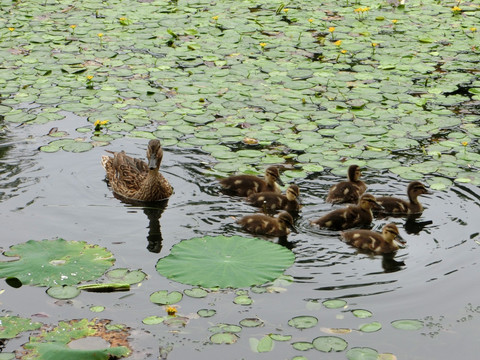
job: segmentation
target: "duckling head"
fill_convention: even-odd
[[[266,169],[265,176],[265,181],[270,184],[277,182],[279,184],[283,186],[284,184],[282,180],[280,179],[280,175],[279,171],[277,167],[271,166]]]
[[[407,193],[410,199],[415,199],[419,196],[425,194],[431,194],[431,193],[425,186],[425,185],[418,181],[414,181],[409,184],[407,188]]]
[[[287,188],[286,192],[286,196],[289,201],[291,201],[296,200],[299,195],[299,188],[297,185],[293,184],[292,184]]]
[[[348,169],[347,178],[348,176],[349,181],[351,181],[355,182],[359,180],[362,174],[361,171],[360,167],[357,165],[351,165]]]
[[[151,139],[148,145],[147,152],[147,154],[148,166],[150,170],[154,170],[159,168],[163,157],[163,152],[160,141],[156,139]]]
[[[294,221],[291,215],[287,212],[283,212],[278,215],[278,222],[279,222],[284,224],[294,232],[297,233],[297,230],[294,225]]]
[[[363,194],[360,198],[358,204],[362,209],[369,210],[374,209],[378,210],[382,210],[383,208],[376,200],[374,196],[370,194]]]
[[[386,225],[385,225],[382,230],[382,234],[385,240],[390,243],[396,243],[396,245],[400,247],[400,246],[405,244],[407,242],[401,238],[399,234],[399,231],[397,227],[394,223],[390,223]]]

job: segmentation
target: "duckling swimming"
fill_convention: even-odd
[[[288,235],[291,232],[290,229],[295,232],[294,222],[292,216],[287,212],[282,212],[277,217],[273,217],[261,214],[251,215],[246,216],[238,220],[237,223],[241,225],[243,229],[251,233],[261,235],[279,236],[279,237]]]
[[[351,165],[348,169],[347,178],[348,176],[348,181],[342,181],[337,184],[332,186],[329,191],[326,201],[330,203],[357,203],[360,197],[366,190],[367,186],[363,181],[359,180],[361,175],[361,168],[357,165]]]
[[[265,180],[262,179],[256,176],[248,175],[241,175],[231,176],[220,180],[220,183],[223,188],[236,195],[241,196],[248,196],[255,193],[271,191],[270,192],[282,193],[278,184],[284,185],[280,178],[280,175],[277,167],[271,166],[266,169],[265,176]]]
[[[106,172],[106,178],[114,193],[127,200],[144,201],[157,201],[167,199],[172,195],[173,191],[172,187],[159,171],[159,169],[163,156],[163,151],[159,140],[153,139],[148,143],[147,154],[148,164],[141,160],[126,155],[124,151],[116,152],[108,151],[114,157],[102,156],[101,162]]]
[[[283,210],[294,213],[299,211],[300,206],[297,200],[299,193],[299,188],[296,184],[291,184],[287,189],[285,195],[272,192],[266,192],[256,193],[251,195],[247,197],[247,202],[256,207],[262,208],[266,212],[271,211]]]
[[[363,229],[346,231],[341,233],[342,238],[349,244],[357,248],[374,252],[376,254],[385,254],[397,251],[405,242],[398,238],[399,232],[397,226],[391,223],[384,226],[381,234],[373,231]]]
[[[423,207],[418,200],[418,196],[425,194],[431,194],[427,189],[422,183],[417,181],[413,181],[408,185],[407,189],[408,201],[401,199],[393,197],[377,197],[376,200],[383,208],[380,213],[391,214],[403,215],[414,214],[419,214],[423,212]]]
[[[369,194],[363,194],[360,198],[358,204],[335,210],[323,216],[316,220],[311,222],[312,225],[316,225],[333,230],[339,230],[370,225],[373,219],[372,208],[380,208],[380,206],[373,195]]]

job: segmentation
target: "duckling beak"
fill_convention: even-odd
[[[293,231],[291,232],[298,233],[298,231],[294,225],[292,224],[291,225],[290,223],[289,228]]]
[[[373,201],[374,206],[373,207],[374,210],[378,210],[380,211],[384,210],[384,207],[382,205],[375,201],[374,203]]]
[[[399,235],[397,235],[394,240],[395,241],[401,245],[402,245],[402,246],[406,244],[406,240],[404,239]]]
[[[155,155],[152,154],[148,160],[148,166],[150,170],[152,170],[156,169],[157,165],[157,160],[155,156]]]
[[[282,186],[284,186],[285,185],[283,181],[282,181],[280,177],[279,176],[276,180],[276,182]]]

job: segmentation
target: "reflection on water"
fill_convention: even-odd
[[[159,257],[167,255],[174,244],[193,237],[209,235],[248,235],[235,223],[235,219],[258,211],[239,198],[223,195],[214,177],[206,175],[211,158],[191,150],[166,148],[161,170],[174,187],[175,192],[168,202],[159,206],[127,205],[116,199],[102,180],[105,176],[99,160],[105,148],[96,148],[86,153],[77,154],[62,152],[51,154],[38,153],[36,142],[15,143],[4,138],[0,140],[0,192],[2,248],[31,239],[61,237],[71,240],[81,240],[107,247],[114,252],[118,266],[145,270],[154,281],[146,281],[141,288],[135,289],[134,296],[123,299],[111,298],[113,308],[119,303],[133,311],[107,312],[106,316],[135,327],[141,323],[141,319],[157,311],[148,300],[149,294],[160,289],[170,289],[173,285],[181,290],[188,287],[168,281],[155,273],[155,265]],[[285,238],[269,239],[293,250],[297,261],[286,273],[294,277],[294,283],[281,294],[256,295],[254,305],[244,308],[242,316],[260,316],[281,327],[293,316],[311,312],[304,305],[305,299],[345,298],[353,306],[366,308],[374,312],[377,320],[387,326],[390,321],[400,318],[421,318],[430,314],[438,316],[464,307],[470,301],[478,303],[471,276],[480,270],[478,217],[480,204],[480,193],[475,186],[455,184],[448,192],[438,192],[421,199],[426,211],[416,218],[386,218],[373,220],[372,229],[378,232],[388,222],[396,223],[408,244],[394,255],[379,256],[363,253],[341,241],[338,232],[311,227],[309,221],[332,209],[332,205],[323,202],[329,188],[339,178],[322,173],[295,182],[300,188],[303,207],[295,225],[298,231]],[[404,197],[407,182],[373,170],[363,172],[371,194]],[[18,305],[15,301],[2,300],[3,306],[17,313],[28,315],[32,312],[51,312],[51,300],[38,294],[34,311],[31,304]],[[216,322],[239,322],[238,311],[232,311],[231,296],[215,296]],[[142,139],[116,140],[115,147],[142,158],[147,141]],[[185,313],[209,306],[210,297],[205,300],[181,300]],[[91,294],[82,294],[81,302],[94,303],[99,300]],[[246,342],[239,346],[236,355],[249,351],[248,336],[244,336]],[[390,349],[407,359],[411,353],[401,347]],[[204,343],[204,327],[191,333]],[[202,349],[207,359],[215,350],[206,347]],[[91,315],[83,309],[68,309],[78,311],[78,317]],[[385,340],[382,336],[384,329],[377,334],[377,344]],[[290,347],[286,352],[290,358],[296,354]],[[262,330],[266,333],[278,330],[269,327]],[[166,330],[151,327],[153,333]],[[337,322],[325,326],[339,327]],[[175,350],[169,355],[175,360]]]

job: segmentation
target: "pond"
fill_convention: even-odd
[[[105,147],[98,147],[83,153],[56,152],[51,154],[37,151],[46,142],[41,138],[53,125],[68,130],[76,123],[68,115],[64,121],[40,125],[12,127],[0,137],[0,194],[2,250],[31,239],[35,240],[61,238],[97,244],[111,250],[116,260],[113,268],[141,269],[148,275],[147,279],[127,292],[101,293],[83,292],[76,298],[66,301],[55,300],[47,295],[44,287],[23,286],[15,289],[2,280],[0,299],[3,314],[11,314],[54,325],[63,320],[102,317],[131,328],[132,359],[158,359],[161,353],[167,359],[257,358],[255,343],[270,334],[291,335],[289,341],[275,341],[273,349],[262,357],[272,359],[291,359],[297,356],[308,358],[345,359],[345,352],[321,353],[314,349],[301,351],[296,343],[309,342],[318,337],[333,333],[348,342],[348,348],[372,348],[380,353],[393,354],[400,359],[446,359],[461,355],[472,359],[478,353],[477,336],[480,320],[480,301],[477,275],[480,270],[480,241],[478,224],[480,192],[477,186],[459,183],[444,191],[435,191],[421,200],[426,209],[415,225],[406,227],[403,218],[373,220],[377,231],[388,221],[396,222],[407,244],[392,260],[361,253],[339,240],[337,232],[313,229],[308,222],[332,208],[323,201],[329,188],[339,177],[326,172],[313,173],[296,182],[300,188],[303,207],[296,224],[298,231],[280,243],[295,252],[295,264],[284,272],[287,278],[274,284],[264,294],[245,289],[253,300],[251,305],[237,305],[233,301],[237,293],[232,290],[210,291],[205,298],[184,297],[177,305],[178,314],[190,318],[186,326],[146,325],[141,321],[151,315],[165,316],[165,309],[148,301],[150,294],[158,290],[183,291],[192,287],[165,279],[154,270],[158,259],[168,255],[172,246],[186,239],[208,235],[247,235],[236,225],[234,219],[256,211],[240,199],[220,193],[215,177],[208,174],[215,159],[197,149],[165,146],[162,172],[176,189],[163,213],[125,204],[116,199],[106,185],[100,159],[106,150],[123,150],[136,157],[144,158],[147,139],[122,138]],[[372,194],[404,196],[408,182],[389,173],[367,169],[364,178]],[[210,342],[210,327],[221,323],[237,325],[245,318],[258,318],[264,322],[260,327],[241,327],[236,344],[216,345]],[[391,325],[392,320],[417,319],[423,323],[423,328],[414,331],[398,330]],[[303,330],[290,326],[288,321],[297,316],[314,316],[319,324]],[[3,352],[13,352],[29,339],[27,333],[6,342]],[[331,299],[344,299],[345,305],[339,308],[328,308],[321,303]],[[381,323],[381,329],[373,332],[359,331],[362,324]],[[368,318],[358,318],[351,313],[356,309],[365,309],[373,314]],[[204,318],[195,315],[201,309],[215,309],[214,317]],[[93,313],[90,308],[97,305],[106,306],[102,313]]]

